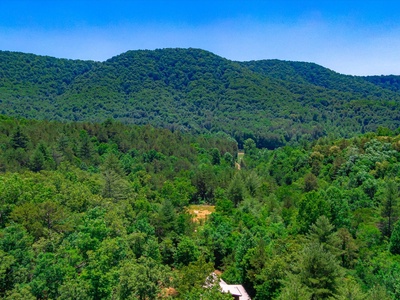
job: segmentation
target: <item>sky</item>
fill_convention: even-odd
[[[129,50],[169,48],[201,48],[231,60],[243,61],[267,59],[275,59],[313,62],[343,74],[358,75],[400,75],[400,1],[394,0],[253,0],[159,0],[153,1],[131,0],[0,0],[0,50],[15,51],[65,58],[103,61]]]

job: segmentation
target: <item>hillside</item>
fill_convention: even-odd
[[[232,139],[210,135],[194,135],[147,126],[126,125],[110,120],[102,123],[39,121],[0,116],[0,298],[6,300],[25,299],[76,299],[80,300],[113,299],[228,300],[233,298],[204,283],[212,271],[219,270],[223,280],[229,284],[242,284],[253,300],[332,299],[400,300],[400,279],[400,135],[393,132],[369,133],[349,139],[334,139],[324,138],[300,146],[285,146],[273,150],[257,149],[253,140],[246,140],[239,170],[235,168],[238,146]]]
[[[152,51],[129,51],[103,62],[79,61],[51,58],[22,53],[0,52],[0,113],[13,116],[21,116],[26,118],[65,121],[81,121],[100,122],[112,118],[128,124],[147,124],[186,132],[201,133],[222,131],[237,139],[241,148],[244,139],[253,138],[259,147],[275,148],[289,142],[294,144],[328,135],[346,137],[375,130],[380,126],[396,129],[400,126],[400,96],[397,76],[361,77],[342,75],[312,63],[291,62],[274,60],[243,62],[234,62],[205,51],[196,49],[163,49]]]

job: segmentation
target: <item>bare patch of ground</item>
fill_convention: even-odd
[[[235,167],[239,170],[241,169],[241,165],[240,164],[244,156],[244,152],[238,152],[237,161],[236,163],[235,161]]]
[[[209,205],[190,205],[188,208],[189,213],[193,216],[192,220],[195,222],[199,222],[206,219],[211,213],[215,211],[215,206]]]

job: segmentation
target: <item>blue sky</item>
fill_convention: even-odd
[[[266,0],[262,1],[242,0],[189,0],[141,1],[115,0],[111,1],[59,0],[0,0],[0,50],[19,51],[65,58],[98,60],[102,61],[128,50],[175,47],[204,49],[229,59],[238,60],[279,59],[314,62],[344,74],[363,75],[400,74],[400,1],[324,0],[315,1],[309,0]]]

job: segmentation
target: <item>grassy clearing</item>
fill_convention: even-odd
[[[244,155],[244,152],[238,152],[238,155],[237,159],[239,163],[241,163],[239,162],[243,159]]]
[[[237,158],[237,162],[235,162],[235,167],[239,170],[241,169],[241,165],[240,165],[242,160],[244,156],[244,152],[238,152]]]
[[[206,219],[208,215],[209,215],[215,211],[215,206],[209,205],[190,205],[188,208],[189,213],[193,216],[192,220],[195,222],[201,222],[201,221]]]

